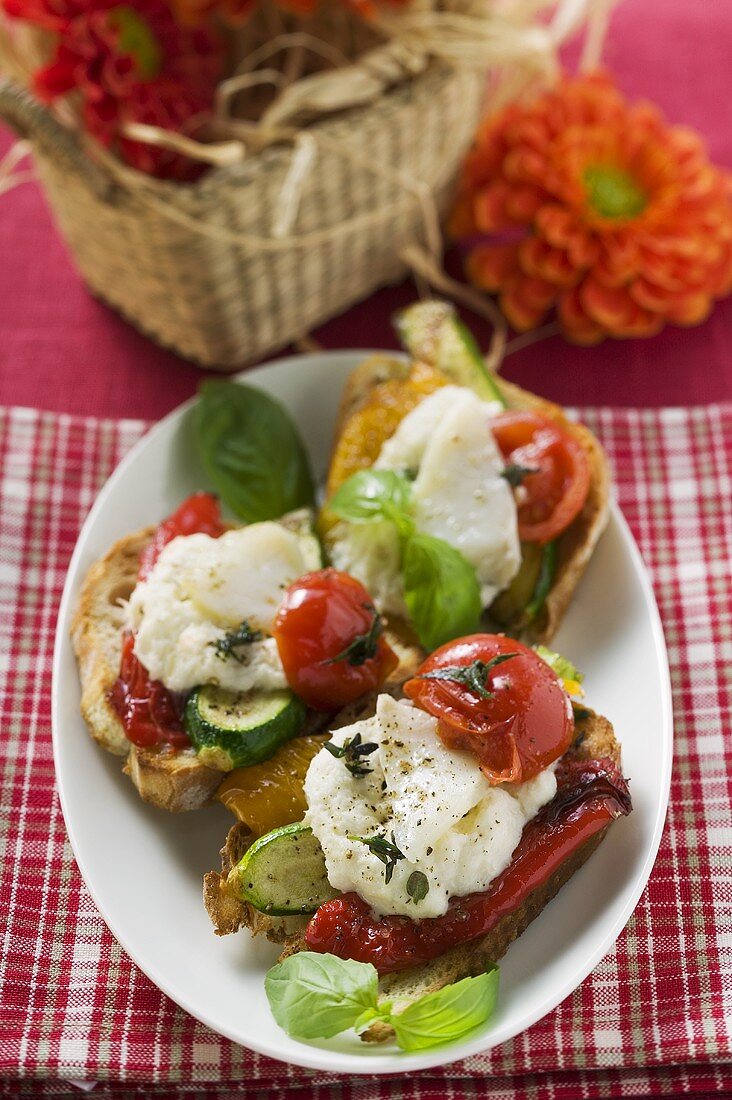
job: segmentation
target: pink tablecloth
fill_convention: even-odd
[[[200,371],[150,344],[104,307],[90,298],[76,277],[35,185],[25,185],[0,198],[0,404],[17,404],[101,416],[158,417],[192,394],[201,376]],[[697,127],[707,137],[714,159],[732,167],[732,89],[729,78],[732,53],[732,0],[624,0],[615,12],[605,58],[629,95],[655,98],[671,120]],[[692,330],[670,329],[651,340],[605,344],[597,349],[575,349],[556,338],[518,353],[505,364],[506,376],[561,402],[576,405],[688,405],[728,399],[732,394],[732,300],[720,305],[705,325]],[[388,318],[395,307],[415,295],[412,284],[385,290],[315,333],[325,347],[395,346]]]

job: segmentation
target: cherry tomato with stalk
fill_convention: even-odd
[[[406,695],[420,707],[438,719],[438,734],[447,746],[472,752],[479,762],[481,770],[491,784],[524,782],[537,774],[563,755],[571,744],[574,733],[574,718],[570,699],[554,671],[530,648],[502,635],[474,634],[444,645],[427,658],[404,688]]]
[[[398,659],[383,636],[382,622],[367,591],[354,577],[330,568],[304,575],[288,587],[275,620],[273,631],[288,684],[312,708],[323,711],[333,711],[378,688],[398,664]]]
[[[518,531],[521,540],[543,544],[554,539],[564,531],[580,513],[586,501],[590,484],[590,468],[585,450],[569,432],[549,417],[534,412],[508,411],[498,415],[490,425],[507,465],[520,480],[518,503]]]

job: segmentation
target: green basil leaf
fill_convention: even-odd
[[[476,631],[483,610],[479,584],[474,569],[460,552],[441,539],[416,531],[404,542],[402,566],[405,600],[410,617],[420,642],[429,651],[452,639]]]
[[[195,437],[203,466],[217,492],[236,515],[248,522],[276,519],[289,511],[314,504],[314,487],[308,459],[301,438],[290,416],[280,403],[262,391],[249,386],[218,380],[208,380],[201,386],[199,399],[194,411]]]
[[[391,519],[396,522],[405,515],[410,505],[411,489],[408,480],[393,470],[364,469],[355,473],[342,484],[328,503],[328,508],[340,518],[357,523],[362,523],[380,519]]]
[[[407,1051],[421,1050],[458,1039],[486,1022],[494,1011],[498,996],[499,972],[496,966],[484,974],[464,979],[437,991],[427,994],[390,1019],[396,1035],[398,1046]]]
[[[289,957],[270,969],[265,978],[265,990],[274,1019],[290,1036],[300,1039],[329,1038],[367,1019],[377,1019],[378,978],[377,971],[371,964],[341,959],[328,953],[302,952]],[[373,1011],[375,1015],[365,1016]]]
[[[534,645],[534,650],[552,669],[557,675],[561,679],[582,683],[584,676],[571,661],[558,653],[549,649],[543,645]]]

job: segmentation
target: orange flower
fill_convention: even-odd
[[[461,186],[450,220],[450,233],[471,246],[465,269],[473,284],[499,296],[500,306],[514,329],[533,329],[553,307],[565,336],[576,343],[595,344],[608,335],[620,337],[653,335],[667,322],[692,326],[706,317],[714,300],[732,291],[732,175],[709,164],[699,136],[687,129],[667,126],[659,111],[647,102],[630,106],[607,76],[598,74],[561,81],[557,88],[526,105],[513,105],[483,123],[463,170]]]

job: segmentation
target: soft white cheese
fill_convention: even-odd
[[[128,624],[135,633],[135,653],[153,678],[161,680],[170,690],[183,691],[208,682],[236,691],[273,690],[287,686],[274,638],[267,637],[236,650],[240,660],[217,653],[216,642],[245,619],[253,630],[269,633],[285,588],[310,568],[297,535],[274,522],[263,522],[227,532],[216,540],[202,533],[174,539],[164,548],[148,579],[136,585],[128,605]]]
[[[305,790],[308,806],[306,820],[323,847],[329,881],[338,891],[355,891],[380,914],[402,914],[415,918],[442,916],[450,898],[486,889],[495,876],[507,867],[526,823],[556,794],[556,782],[553,766],[522,785],[511,787],[490,787],[471,753],[446,748],[438,736],[436,719],[417,708],[381,694],[374,717],[336,731],[331,738],[338,745],[360,732],[363,742],[376,742],[379,748],[365,758],[373,772],[355,779],[340,760],[322,749],[314,758],[306,775]],[[386,884],[384,864],[362,843],[348,836],[387,836],[406,857],[396,863],[390,883]],[[426,875],[429,885],[427,896],[416,905],[407,894],[406,882],[416,869]]]
[[[383,445],[374,468],[416,472],[412,487],[415,523],[418,529],[446,541],[461,552],[476,570],[484,606],[488,606],[498,592],[506,588],[519,570],[521,559],[515,500],[510,485],[500,476],[505,464],[490,427],[491,419],[501,410],[497,403],[484,403],[470,389],[448,385],[429,395],[403,419],[394,435]],[[366,586],[381,610],[406,615],[399,565],[399,540],[392,523],[352,524],[341,522],[333,529],[331,554],[335,567],[352,573]]]

